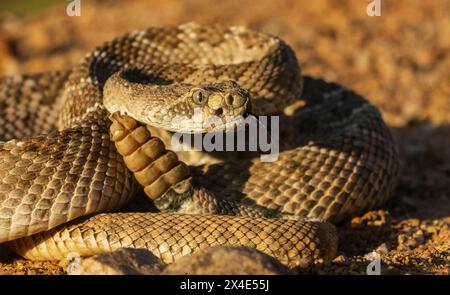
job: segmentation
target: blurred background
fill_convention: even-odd
[[[402,161],[402,176],[394,197],[383,211],[351,221],[343,226],[341,233],[348,242],[340,250],[344,258],[336,263],[346,271],[357,271],[365,267],[350,269],[365,252],[378,247],[385,241],[387,249],[385,260],[390,262],[388,270],[394,273],[448,273],[450,244],[450,147],[450,0],[423,1],[419,0],[381,0],[381,16],[368,16],[366,10],[370,0],[283,0],[279,1],[231,0],[226,1],[202,0],[155,0],[103,1],[79,0],[81,15],[69,17],[66,12],[67,5],[75,1],[54,0],[0,1],[0,74],[5,75],[67,69],[75,64],[88,52],[103,42],[128,31],[154,26],[175,25],[190,21],[242,25],[279,36],[294,48],[305,74],[337,82],[355,90],[380,108],[385,120],[392,130],[399,144]],[[378,228],[373,221],[379,219],[384,220]]]

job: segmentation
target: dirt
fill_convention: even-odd
[[[337,82],[353,89],[366,97],[381,110],[399,145],[402,167],[399,184],[391,200],[381,208],[344,222],[338,226],[340,238],[339,255],[330,265],[317,264],[303,272],[318,274],[365,274],[369,261],[367,255],[373,251],[380,253],[382,274],[450,274],[450,85],[448,81],[450,74],[450,0],[425,1],[415,0],[382,1],[381,16],[369,17],[366,13],[367,0],[264,1],[244,0],[218,1],[137,0],[133,1],[81,1],[81,17],[68,17],[64,6],[56,6],[24,18],[9,16],[0,20],[0,74],[10,74],[69,68],[97,45],[127,31],[148,27],[189,22],[237,24],[280,36],[293,47],[306,74]],[[62,274],[65,270],[56,263],[27,261],[12,254],[4,245],[0,247],[0,273],[31,274]]]

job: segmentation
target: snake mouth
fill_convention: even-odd
[[[243,125],[246,119],[242,116],[238,116],[230,120],[223,119],[211,121],[197,122],[193,120],[189,120],[178,122],[172,125],[168,124],[152,124],[161,126],[154,126],[159,127],[176,133],[197,134],[203,134],[213,132],[228,132],[233,131]]]

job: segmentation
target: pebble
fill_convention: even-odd
[[[187,256],[181,258],[172,264],[168,265],[162,274],[200,275],[204,274],[227,275],[264,275],[287,274],[292,274],[293,272],[279,262],[274,258],[253,248],[243,247],[215,246],[217,247],[209,247]]]
[[[146,249],[123,248],[110,253],[105,253],[86,258],[81,261],[80,274],[87,275],[128,275],[151,274],[159,274],[166,265],[161,260]]]
[[[379,253],[380,254],[388,254],[389,252],[389,250],[386,243],[385,243],[381,244],[381,245],[377,247],[375,251]]]

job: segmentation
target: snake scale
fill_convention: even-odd
[[[100,46],[69,71],[42,73],[0,78],[0,171],[0,242],[8,242],[13,249],[26,258],[41,260],[64,259],[72,252],[87,256],[126,247],[147,248],[167,263],[205,247],[216,245],[249,246],[273,256],[289,267],[296,267],[319,260],[328,261],[337,254],[337,233],[332,224],[385,202],[396,185],[399,167],[396,145],[378,110],[359,95],[337,84],[302,76],[295,54],[288,45],[279,38],[244,28],[190,23],[174,27],[151,28],[126,34]],[[195,133],[209,130],[194,128],[192,124],[194,108],[204,116],[235,117],[246,114],[279,116],[280,152],[276,161],[263,163],[257,153],[221,152],[209,153],[198,151],[173,153],[169,139],[174,132]],[[151,209],[138,205],[138,200],[142,200]],[[186,117],[181,121],[171,120],[178,115]],[[142,191],[151,198],[145,200]],[[227,124],[218,124],[220,130]]]

